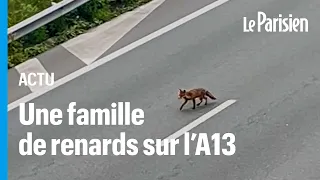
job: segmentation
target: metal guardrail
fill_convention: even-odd
[[[9,28],[7,34],[8,32],[8,43],[21,37],[35,30],[69,12],[85,3],[89,1],[90,0],[64,0],[60,2],[59,2],[29,18]]]

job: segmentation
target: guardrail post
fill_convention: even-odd
[[[89,1],[90,0],[64,0],[58,3],[57,3],[52,6],[21,22],[9,28],[8,29],[8,43],[9,43],[14,40],[18,39],[35,30],[45,25],[62,16]]]

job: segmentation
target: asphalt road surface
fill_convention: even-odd
[[[145,112],[145,122],[143,126],[132,126],[114,127],[110,126],[90,127],[68,126],[68,125],[40,127],[32,126],[23,128],[19,121],[18,107],[9,112],[9,180],[168,180],[290,180],[320,180],[320,174],[320,39],[319,32],[320,4],[318,0],[260,0],[240,0],[229,2],[87,73],[31,101],[38,107],[66,109],[71,101],[77,101],[77,108],[110,108],[111,102],[130,101],[133,108],[142,108]],[[53,138],[118,138],[120,132],[125,131],[128,137],[135,138],[140,142],[147,138],[165,138],[228,99],[236,99],[237,102],[190,131],[196,133],[222,133],[231,132],[236,135],[236,153],[232,156],[207,156],[183,155],[183,148],[179,144],[176,156],[145,156],[141,153],[136,156],[63,156],[59,153],[57,156],[25,157],[20,156],[18,150],[19,140],[26,137],[26,132],[31,131],[35,138],[42,138],[46,140]],[[242,17],[246,16],[250,19],[255,19],[258,11],[263,11],[269,16],[275,16],[281,13],[285,15],[291,13],[297,17],[306,17],[309,21],[309,33],[243,33]],[[178,111],[181,102],[177,100],[178,88],[190,88],[193,87],[205,87],[215,94],[219,100],[191,111],[191,104],[187,105],[184,111]]]

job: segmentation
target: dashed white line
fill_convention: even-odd
[[[176,28],[197,17],[223,4],[230,0],[218,0],[188,15],[162,28],[136,41],[110,54],[98,60],[93,63],[82,68],[56,81],[54,85],[43,88],[39,91],[34,92],[17,100],[13,102],[8,105],[8,112],[15,108],[19,106],[20,103],[24,103],[29,101],[42,95],[80,76],[87,72],[92,70],[130,51],[156,38]]]
[[[198,118],[189,124],[185,126],[176,132],[172,134],[166,138],[164,138],[169,140],[172,139],[176,139],[178,138],[187,132],[191,130],[207,120],[220,112],[230,106],[236,102],[236,100],[232,99],[230,100],[228,100],[223,103],[210,111],[207,113]],[[162,146],[164,142],[165,141],[162,141]]]

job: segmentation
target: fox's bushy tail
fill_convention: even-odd
[[[216,100],[216,97],[212,95],[209,91],[206,91],[206,95],[211,98],[211,99]]]

